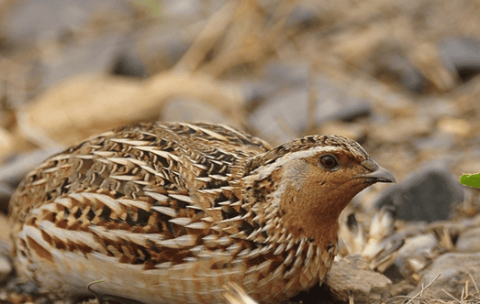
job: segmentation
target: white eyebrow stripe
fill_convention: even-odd
[[[255,174],[251,175],[261,180],[269,176],[272,172],[285,165],[285,164],[297,159],[306,158],[310,157],[320,152],[329,152],[338,151],[344,149],[340,146],[319,146],[311,149],[298,151],[289,153],[281,157],[271,164],[266,167],[261,167],[255,170]]]

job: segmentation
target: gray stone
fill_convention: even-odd
[[[145,78],[147,75],[141,59],[137,51],[134,43],[128,39],[123,43],[124,48],[118,51],[115,58],[110,72],[115,75]]]
[[[414,146],[418,151],[435,150],[442,149],[446,150],[454,147],[456,139],[455,135],[442,132],[435,132],[435,133],[423,138],[415,138],[411,141]]]
[[[286,21],[286,27],[290,28],[294,28],[298,30],[303,30],[319,25],[321,21],[320,10],[315,10],[308,2],[304,2],[298,4],[291,12],[289,16]]]
[[[248,116],[248,121],[249,125],[253,126],[258,136],[266,139],[272,142],[279,143],[288,141],[295,137],[299,136],[306,126],[308,110],[308,88],[304,86],[291,89],[281,94],[277,94],[267,100]]]
[[[300,85],[298,86],[306,85],[309,79],[309,68],[307,63],[302,61],[298,62],[282,62],[274,61],[267,64],[264,69],[264,80],[265,80],[276,85],[278,89],[284,88],[287,86],[291,87]]]
[[[426,166],[422,169],[412,174],[403,181],[386,189],[374,204],[379,208],[387,204],[393,203],[397,208],[397,218],[408,221],[423,221],[432,222],[438,220],[444,220],[448,218],[451,212],[451,206],[462,201],[464,196],[463,187],[450,173],[444,166],[440,164],[433,163]]]
[[[330,290],[338,301],[349,302],[349,295],[352,295],[355,303],[371,303],[386,300],[390,295],[391,282],[388,278],[381,274],[368,269],[367,268],[368,263],[361,258],[354,256],[334,262],[332,268],[327,274],[325,283],[326,287]]]
[[[198,0],[186,0],[182,1],[174,0],[166,0],[161,2],[162,10],[165,11],[161,14],[169,18],[177,18],[181,17],[190,19],[197,17],[203,12],[207,9],[204,1]]]
[[[72,76],[84,73],[107,73],[111,72],[115,65],[115,61],[118,55],[122,53],[122,44],[124,41],[123,33],[118,32],[116,33],[109,33],[108,35],[92,38],[84,39],[76,43],[69,44],[65,46],[55,60],[51,62],[47,62],[43,67],[44,73],[42,88],[48,88],[59,81]]]
[[[471,274],[476,283],[480,282],[480,253],[447,253],[438,257],[426,271],[424,271],[421,279],[414,290],[408,294],[408,297],[413,297],[422,291],[422,295],[422,299],[442,299],[451,301],[453,299],[441,290],[444,290],[456,298],[460,298],[465,287],[465,283],[468,279],[470,289],[467,293],[475,293],[475,288],[470,276]],[[432,283],[428,288],[422,289],[422,286],[426,286]]]
[[[321,75],[316,75],[316,89],[318,93],[316,104],[315,121],[318,125],[327,120],[337,120],[350,121],[362,116],[369,116],[371,113],[371,106],[368,101],[354,96],[350,96],[344,89],[338,87],[326,78]]]
[[[473,252],[480,251],[480,227],[477,227],[472,229],[462,232],[458,238],[458,239],[456,243],[456,248],[458,251],[469,252]]]
[[[450,100],[446,98],[442,98],[441,96],[429,96],[417,99],[420,106],[415,109],[418,111],[420,117],[428,117],[435,120],[443,118],[446,116],[460,117],[462,115],[458,104],[454,103]]]
[[[307,73],[301,69],[286,68],[282,74],[280,67],[276,72],[275,68],[267,74],[272,79],[273,75],[277,75],[276,87],[265,87],[264,92],[270,93],[262,104],[253,110],[248,119],[249,124],[253,126],[260,136],[277,143],[284,142],[301,135],[305,132],[310,111],[309,105],[310,89],[307,82]],[[325,77],[317,74],[314,85],[318,93],[315,102],[315,111],[312,116],[314,124],[319,125],[326,121],[337,120],[350,121],[358,117],[371,115],[371,107],[369,103],[362,99],[350,96],[343,89],[336,86]],[[260,94],[250,94],[260,99]]]
[[[453,72],[457,73],[464,80],[468,80],[473,76],[480,73],[480,40],[474,38],[456,37],[447,39],[439,45],[439,54],[441,55],[445,65]]]
[[[263,68],[262,78],[253,80],[248,80],[244,81],[241,87],[243,92],[246,108],[252,111],[268,98],[273,98],[273,99],[291,89],[305,89],[308,82],[309,72],[308,65],[304,62],[291,62],[287,63],[283,62],[274,61],[269,63]]]
[[[389,52],[387,57],[380,61],[381,68],[381,72],[383,77],[393,78],[394,80],[398,79],[405,88],[414,93],[421,93],[424,88],[426,84],[426,80],[409,59],[402,55]]]
[[[241,83],[240,88],[246,110],[249,112],[253,111],[266,100],[267,96],[271,95],[276,90],[276,86],[272,84],[265,81],[246,80]]]
[[[176,64],[189,48],[193,40],[194,36],[187,36],[177,27],[173,26],[167,27],[163,24],[156,24],[150,27],[140,30],[136,36],[136,49],[138,49],[145,64],[148,70],[147,73],[150,74],[169,69]]]
[[[9,41],[18,44],[25,44],[33,46],[45,39],[49,40],[52,39],[57,40],[71,32],[75,32],[86,26],[91,19],[95,16],[115,20],[125,20],[133,15],[131,8],[127,2],[111,0],[104,0],[100,1],[92,0],[27,0],[16,2],[6,15],[3,26],[4,34]]]
[[[427,265],[428,258],[432,253],[438,242],[435,237],[431,234],[423,234],[425,235],[420,235],[407,239],[402,247],[398,252],[394,263],[404,278],[409,279],[411,278],[412,274],[416,273],[422,269]]]

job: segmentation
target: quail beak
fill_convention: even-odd
[[[369,173],[356,175],[355,178],[359,178],[366,179],[367,184],[368,183],[375,183],[379,182],[390,183],[395,183],[396,181],[394,177],[389,171],[384,168],[380,166],[374,161],[370,159],[369,160],[363,161],[361,164],[364,168],[371,172]]]

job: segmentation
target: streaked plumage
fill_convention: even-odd
[[[338,136],[307,136],[273,148],[263,141],[230,127],[210,124],[152,123],[118,129],[101,134],[48,159],[25,177],[11,199],[11,221],[17,269],[39,283],[43,289],[61,296],[87,295],[87,283],[101,279],[105,280],[91,288],[101,293],[130,298],[146,303],[213,303],[224,302],[223,294],[228,283],[234,282],[258,302],[272,303],[285,300],[323,280],[331,265],[336,252],[339,214],[356,193],[374,183],[395,181],[390,173],[376,164],[357,142]]]

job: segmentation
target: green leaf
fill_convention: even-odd
[[[162,14],[162,9],[160,1],[152,0],[137,0],[133,3],[145,9],[144,12],[149,13],[151,16],[159,18]]]
[[[466,174],[461,176],[460,179],[460,183],[461,183],[467,186],[478,188],[480,189],[480,171],[479,173],[473,174]]]

